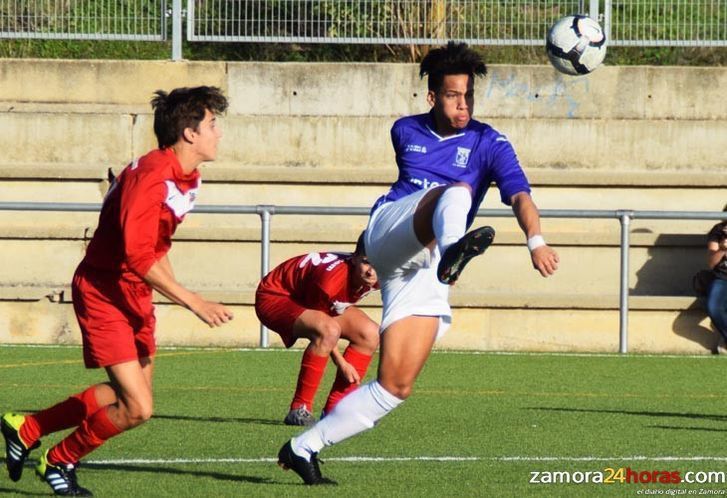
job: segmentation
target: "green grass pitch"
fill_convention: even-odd
[[[155,379],[155,415],[149,423],[113,439],[85,459],[78,474],[80,483],[103,497],[154,496],[271,497],[275,496],[420,497],[469,496],[621,496],[720,493],[727,490],[727,483],[630,483],[619,480],[618,469],[630,468],[634,472],[727,472],[727,398],[724,385],[727,363],[720,357],[517,354],[434,352],[419,379],[412,397],[371,431],[323,451],[323,474],[340,482],[336,487],[305,488],[294,473],[281,471],[274,462],[279,447],[299,430],[281,424],[293,391],[301,353],[277,350],[161,349],[157,357]],[[105,378],[103,372],[84,370],[79,347],[0,347],[0,411],[35,411]],[[50,488],[35,478],[32,467],[26,467],[22,480],[12,484],[4,470],[0,473],[0,495],[33,496],[49,494]],[[568,473],[571,479],[581,480],[587,471],[614,475],[614,483],[530,483],[534,472],[546,480],[556,472]],[[333,367],[331,363],[315,404],[318,412],[332,381]],[[60,440],[58,434],[45,438],[43,449]]]

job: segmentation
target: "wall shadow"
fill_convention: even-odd
[[[705,327],[701,323],[707,316],[703,301],[695,296],[692,286],[693,275],[705,267],[706,229],[704,234],[660,234],[648,250],[649,259],[636,271],[636,277],[631,286],[630,295],[639,296],[691,297],[694,301],[685,309],[680,309],[672,325],[673,333],[697,344],[706,350],[716,354],[720,336],[710,327]],[[632,233],[649,233],[650,229],[636,229]]]
[[[703,300],[695,298],[695,302],[687,309],[679,312],[672,325],[672,329],[674,333],[698,344],[705,349],[717,355],[717,348],[720,341],[720,336],[718,332],[711,327],[705,327],[701,323],[707,316]]]
[[[703,269],[705,264],[706,236],[701,234],[696,235],[688,234],[659,234],[648,249],[647,253],[649,258],[636,272],[635,281],[631,282],[631,295],[684,296],[695,296],[692,287],[692,276],[699,270]],[[636,229],[631,234],[650,233],[650,229]]]

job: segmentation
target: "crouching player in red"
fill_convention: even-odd
[[[73,278],[72,287],[73,306],[82,332],[84,361],[87,368],[105,368],[110,381],[94,385],[47,409],[28,415],[7,412],[2,418],[1,426],[6,445],[6,465],[12,481],[19,481],[28,453],[39,445],[41,436],[73,427],[77,429],[41,456],[35,472],[49,484],[56,495],[91,496],[91,492],[78,484],[75,469],[80,459],[103,444],[108,439],[145,422],[152,416],[152,385],[155,320],[152,289],[190,310],[212,328],[232,319],[232,313],[223,305],[205,300],[176,282],[167,254],[175,228],[193,207],[200,183],[199,164],[215,159],[218,142],[222,134],[215,117],[227,109],[227,100],[219,89],[213,87],[177,88],[170,93],[158,91],[151,103],[154,110],[154,128],[159,148],[134,161],[120,173],[105,198],[95,233]]]
[[[312,253],[289,259],[278,266],[262,279],[256,292],[255,309],[261,322],[280,335],[286,347],[290,347],[301,337],[311,341],[303,355],[295,393],[284,423],[288,425],[311,425],[316,422],[312,414],[314,400],[330,355],[339,369],[322,414],[330,412],[340,399],[357,386],[364,377],[378,344],[379,334],[377,324],[354,304],[371,291],[378,288],[376,273],[363,253],[363,244],[360,238],[354,253]],[[349,344],[342,356],[337,347],[339,337],[348,340]]]

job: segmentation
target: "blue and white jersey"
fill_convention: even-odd
[[[472,224],[475,215],[490,185],[494,181],[500,190],[502,203],[510,205],[510,197],[520,192],[530,192],[530,187],[512,146],[505,136],[486,124],[473,120],[458,134],[446,137],[436,134],[433,113],[403,117],[396,121],[390,131],[399,171],[399,177],[387,193],[379,198],[372,208],[372,212],[383,203],[397,200],[415,191],[458,182],[467,182],[473,189],[473,204],[468,216],[468,226]]]

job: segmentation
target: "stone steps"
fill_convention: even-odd
[[[592,183],[587,185],[533,183],[533,196],[540,209],[611,210],[619,209],[667,211],[721,211],[724,201],[724,187],[719,185],[685,186],[669,185],[645,187],[641,185],[605,185]],[[378,197],[388,190],[389,183],[362,184],[358,183],[340,184],[311,182],[307,183],[271,182],[225,183],[217,181],[204,181],[198,199],[198,205],[244,205],[325,206],[370,207]],[[108,186],[107,180],[81,181],[25,180],[0,178],[0,200],[4,202],[40,202],[101,203]],[[492,187],[481,207],[488,209],[508,209],[500,202],[498,188]]]
[[[347,167],[336,165],[297,166],[278,164],[262,165],[243,163],[236,165],[222,160],[202,167],[205,185],[251,183],[255,184],[328,185],[351,186],[369,185],[386,189],[396,178],[396,169],[392,161],[382,166],[363,164]],[[697,168],[646,170],[633,166],[629,169],[597,169],[566,167],[559,169],[540,167],[532,167],[525,169],[533,187],[549,186],[556,187],[613,187],[654,189],[663,187],[684,189],[693,188],[718,188],[724,186],[724,177],[722,169]],[[109,167],[116,174],[125,166],[124,162],[93,165],[87,163],[49,162],[28,162],[4,163],[0,157],[0,177],[1,181],[74,182],[106,183]]]
[[[577,296],[563,299],[564,307],[542,308],[503,307],[475,308],[453,308],[453,327],[434,347],[441,348],[504,351],[593,352],[616,353],[619,349],[619,314],[617,309],[574,308],[567,303]],[[703,311],[699,307],[689,304],[690,299],[670,300],[666,310],[653,311],[649,306],[650,298],[632,298],[627,346],[630,352],[708,354],[717,346],[717,334],[711,331]],[[236,347],[254,347],[260,343],[259,325],[251,305],[230,304],[235,316],[234,320],[223,327],[211,329],[179,306],[158,303],[155,308],[158,320],[157,339],[158,345]],[[65,301],[55,302],[45,299],[38,301],[5,301],[0,298],[0,342],[7,344],[80,344],[80,335],[71,304]],[[380,308],[365,306],[365,310],[374,320],[380,320]],[[282,347],[276,334],[271,332],[268,343],[274,347]],[[296,347],[305,347],[306,341],[300,341]],[[488,296],[493,302],[497,302],[497,296]]]
[[[119,171],[127,163],[155,146],[149,100],[155,90],[203,84],[221,86],[230,97],[230,109],[221,122],[225,134],[216,163],[204,166],[200,204],[235,205],[370,206],[397,176],[388,132],[396,117],[426,111],[426,87],[413,64],[302,64],[140,61],[44,61],[0,60],[0,202],[18,201],[100,203],[108,187],[107,170]],[[548,66],[492,66],[487,79],[477,84],[475,117],[508,134],[533,185],[535,201],[541,209],[719,211],[724,204],[727,122],[723,90],[727,84],[725,68],[605,67],[592,75],[572,79],[557,74]],[[496,243],[484,256],[473,261],[452,293],[455,325],[439,346],[493,350],[574,351],[617,351],[620,223],[615,219],[542,219],[544,235],[562,257],[558,274],[545,280],[532,270],[522,234],[512,216],[476,220],[497,227]],[[97,213],[0,212],[0,255],[5,263],[0,284],[0,343],[78,343],[78,331],[68,298],[69,280],[97,223]],[[159,344],[249,346],[258,344],[258,323],[252,309],[253,292],[260,276],[260,216],[192,213],[179,229],[171,257],[180,281],[210,298],[229,303],[237,315],[232,325],[212,331],[185,310],[158,300]],[[631,351],[706,353],[716,342],[699,304],[691,295],[691,275],[704,264],[705,234],[714,220],[635,220],[631,222],[629,344]],[[273,215],[271,223],[271,264],[310,250],[351,250],[367,216]],[[482,207],[504,209],[494,188]],[[363,305],[378,320],[380,312],[378,296]]]
[[[140,113],[150,113],[149,100],[154,90],[205,84],[221,87],[230,97],[230,114],[268,115],[349,116],[398,116],[417,112],[425,105],[426,83],[417,77],[417,64],[349,63],[304,63],[128,61],[3,59],[0,80],[3,89],[0,110],[39,110],[62,106],[78,110],[90,106],[120,107]],[[713,67],[693,67],[603,66],[596,74],[575,78],[556,74],[549,65],[502,65],[492,64],[486,79],[478,82],[476,96],[479,116],[528,118],[547,117],[614,119],[670,120],[723,119],[727,116],[721,89],[727,85],[727,71]],[[700,88],[699,94],[683,91],[690,87]]]
[[[715,171],[725,166],[722,139],[727,133],[727,120],[620,120],[533,118],[529,119],[495,118],[487,121],[510,138],[525,168],[567,168],[609,171],[632,170],[635,166],[643,172],[656,169]],[[228,140],[223,139],[218,160],[223,163],[303,167],[331,166],[337,168],[386,168],[394,161],[388,132],[394,120],[391,116],[242,116],[228,115],[221,124]],[[152,116],[131,114],[31,113],[0,112],[0,146],[5,151],[3,161],[10,165],[31,163],[93,165],[118,167],[156,146],[152,132]],[[578,138],[578,150],[573,153],[571,139]],[[642,153],[645,146],[649,148],[649,154]]]
[[[543,295],[536,293],[518,293],[491,291],[461,290],[456,286],[451,290],[450,303],[453,308],[540,309],[619,310],[619,297],[616,292],[607,294],[592,294],[553,292]],[[71,285],[45,286],[10,286],[2,285],[0,289],[0,301],[39,301],[46,300],[57,303],[71,303]],[[648,311],[658,310],[681,311],[692,310],[701,306],[695,297],[687,296],[629,295],[629,310]],[[245,289],[207,290],[203,292],[205,298],[221,303],[237,305],[254,305],[255,287]],[[372,293],[359,304],[362,308],[377,309],[381,307],[380,293]],[[170,304],[170,300],[155,292],[154,302],[158,304]]]
[[[514,233],[492,246],[484,257],[473,260],[459,282],[457,288],[469,292],[507,292],[516,294],[541,295],[545,301],[550,293],[573,293],[595,296],[618,293],[619,284],[620,250],[616,244],[586,246],[553,244],[560,256],[560,270],[553,276],[544,280],[531,267],[529,255],[522,241],[514,241]],[[177,240],[170,255],[178,279],[190,288],[207,291],[255,288],[260,277],[260,243],[256,240],[248,242]],[[704,249],[696,237],[678,236],[673,241],[687,241],[678,245],[665,242],[662,246],[633,246],[630,251],[630,284],[633,293],[641,295],[688,296],[692,294],[690,277],[704,265]],[[2,283],[9,287],[40,286],[67,286],[75,268],[83,256],[84,241],[58,239],[37,241],[2,239],[2,257],[5,262]],[[349,243],[331,242],[275,242],[271,247],[271,268],[289,257],[315,250],[349,251],[353,249],[353,236]]]

